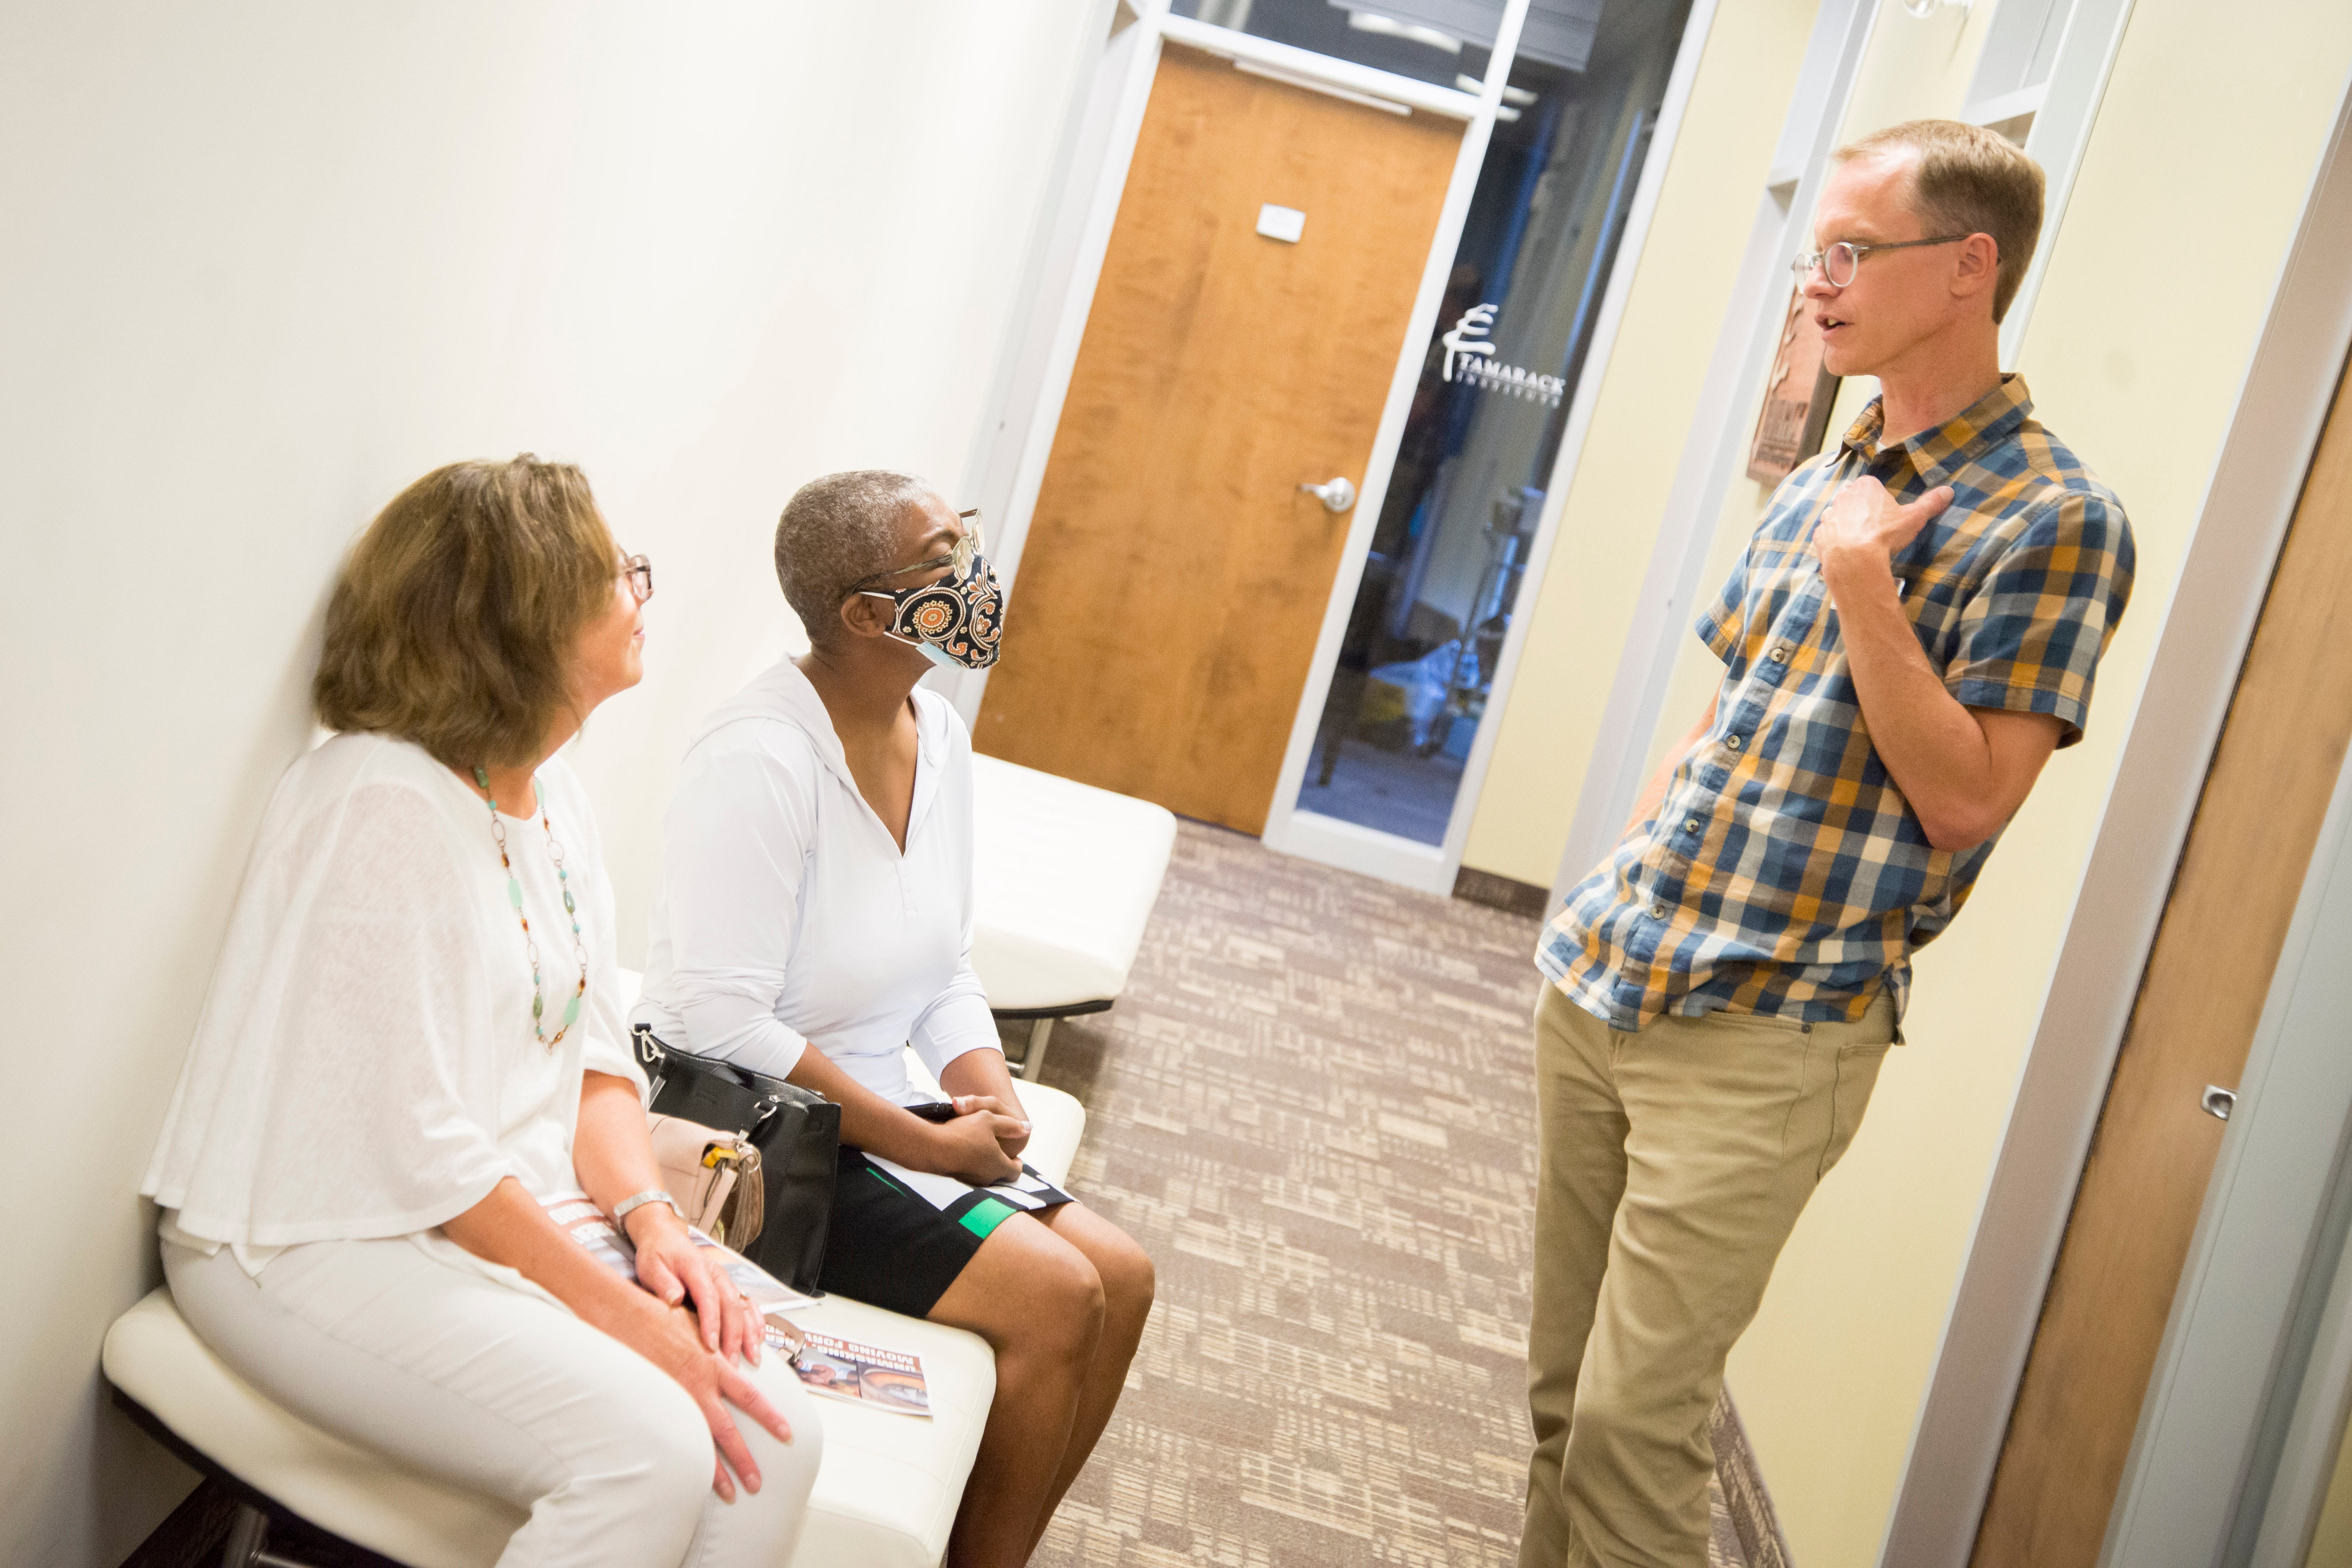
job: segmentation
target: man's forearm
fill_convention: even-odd
[[[788,1075],[786,1080],[816,1093],[841,1107],[840,1142],[916,1169],[929,1169],[932,1155],[930,1124],[864,1087],[812,1043]]]

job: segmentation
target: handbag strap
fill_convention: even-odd
[[[667,1054],[649,1025],[635,1024],[631,1031],[635,1055],[648,1081],[648,1101],[658,1096],[666,1079]]]

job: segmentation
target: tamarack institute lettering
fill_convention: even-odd
[[[1561,377],[1530,372],[1519,366],[1500,363],[1495,359],[1496,346],[1486,339],[1497,308],[1489,302],[1468,309],[1439,341],[1444,351],[1441,379],[1446,382],[1460,380],[1473,385],[1544,403],[1546,406],[1558,406],[1565,384]]]

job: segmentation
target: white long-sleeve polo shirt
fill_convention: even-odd
[[[866,1088],[899,1105],[928,1098],[910,1086],[901,1049],[909,1042],[935,1074],[968,1050],[1001,1047],[984,994],[971,964],[972,858],[971,742],[961,718],[934,692],[914,691],[919,751],[904,853],[857,789],[828,714],[813,685],[785,658],[711,714],[688,751],[663,826],[663,855],[641,1000],[633,1016],[670,1045],[782,1078],[812,1043]]]

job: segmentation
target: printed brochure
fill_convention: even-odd
[[[929,1418],[927,1385],[919,1357],[805,1330],[805,1342],[797,1364],[802,1381],[814,1393],[859,1403],[875,1409]]]

